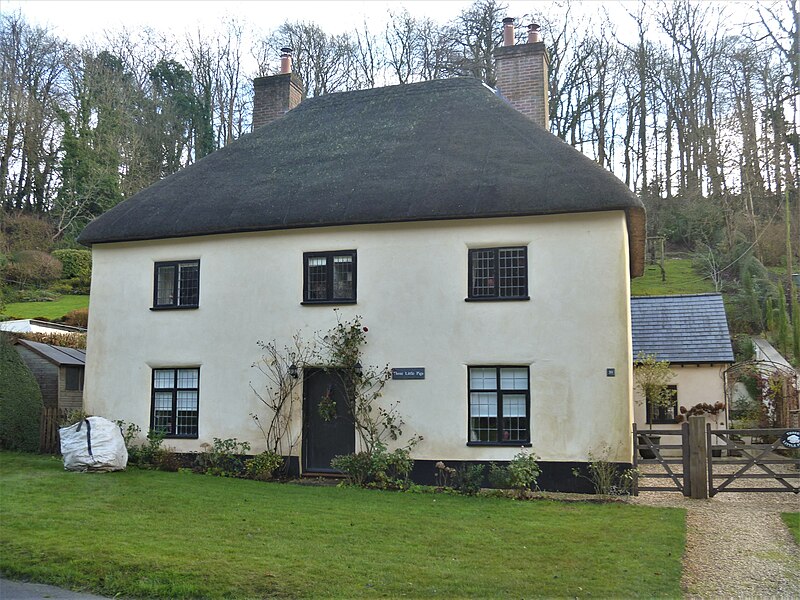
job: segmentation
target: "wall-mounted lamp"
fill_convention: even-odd
[[[293,362],[288,368],[288,373],[292,378],[297,379],[299,375],[298,374],[298,367]]]
[[[355,374],[359,377],[361,377],[363,373],[363,368],[360,362],[357,362],[354,366],[354,370]]]

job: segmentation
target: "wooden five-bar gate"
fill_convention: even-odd
[[[707,457],[707,464],[709,495],[713,496],[721,492],[787,492],[800,493],[800,449],[787,447],[787,437],[797,430],[783,429],[760,429],[714,430],[707,424],[707,447],[711,450]],[[733,485],[736,481],[745,485]],[[800,432],[796,434],[800,441]],[[758,485],[764,483],[773,485]]]
[[[677,491],[693,498],[708,498],[722,492],[800,492],[800,430],[787,429],[713,430],[702,416],[692,417],[678,429],[656,429],[638,430],[634,424],[633,430],[635,478],[634,493],[642,491]],[[662,443],[662,438],[667,438],[668,443]]]

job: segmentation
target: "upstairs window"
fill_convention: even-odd
[[[333,304],[356,303],[356,250],[346,250],[344,251],[318,252],[304,253],[304,283],[303,304],[309,304],[322,303]]]
[[[529,367],[469,367],[469,445],[500,445],[505,444],[516,445],[530,443],[529,396]]]
[[[159,262],[155,264],[154,308],[158,309],[167,308],[197,308],[199,304],[199,259],[189,261]]]
[[[168,437],[198,438],[199,383],[199,368],[166,368],[168,369],[153,369],[151,408],[151,429],[164,434]]]
[[[470,249],[468,261],[469,277],[468,300],[529,300],[528,293],[527,264],[527,246],[518,247]]]

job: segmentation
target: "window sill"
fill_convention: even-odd
[[[200,305],[186,305],[182,306],[154,306],[150,308],[151,311],[174,310],[187,310],[198,309]]]
[[[348,305],[357,304],[356,300],[307,300],[300,303],[302,306],[321,305]]]
[[[166,435],[165,434],[164,439],[197,439],[200,437],[197,435]]]
[[[495,302],[524,301],[530,301],[529,295],[524,297],[493,297],[477,298],[469,297],[465,298],[465,302]]]
[[[532,443],[528,442],[467,442],[467,447],[532,447]]]

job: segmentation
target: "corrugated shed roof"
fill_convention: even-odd
[[[615,176],[511,107],[476,79],[458,78],[358,91],[329,94],[306,100],[283,116],[142,191],[94,220],[78,237],[82,244],[157,239],[225,233],[343,225],[623,210],[628,217],[633,273],[641,275],[644,222],[644,209],[639,199]]]
[[[43,343],[20,339],[17,343],[33,351],[54,364],[61,366],[85,366],[85,351],[77,349],[58,346]]]
[[[658,360],[666,360],[672,363],[734,363],[732,346],[722,298],[720,294],[698,294],[692,295],[631,297],[632,332],[634,357],[641,353],[655,355]]]

